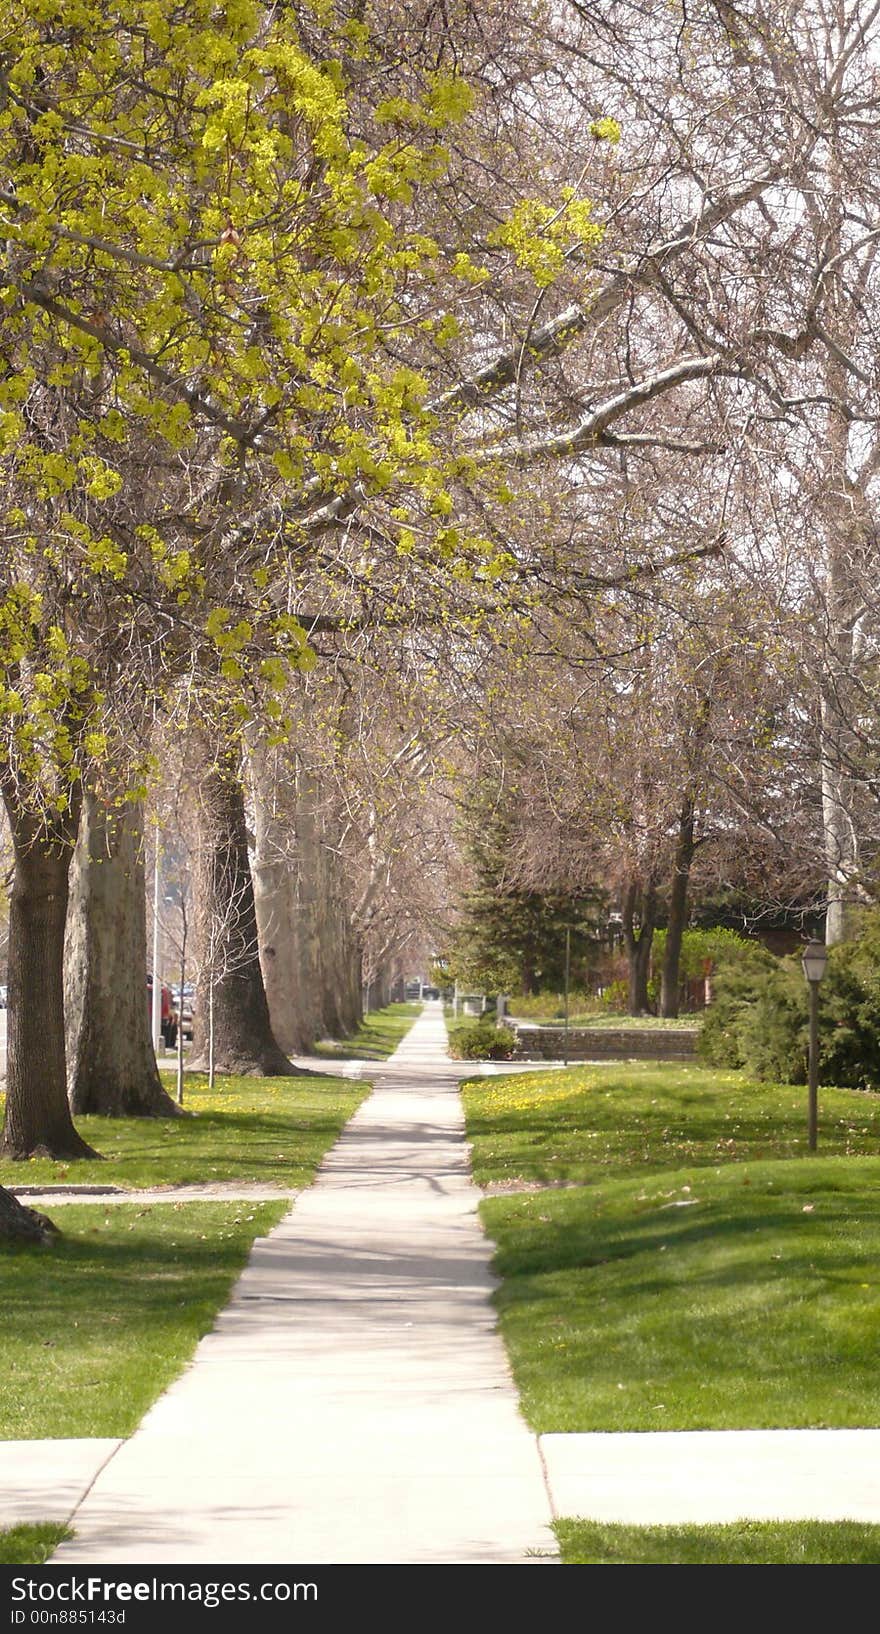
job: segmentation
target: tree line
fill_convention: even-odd
[[[3,548],[0,576],[0,785],[12,842],[6,1152],[83,1155],[70,1104],[171,1114],[148,1049],[143,984],[143,816],[171,756],[186,764],[203,954],[210,923],[228,926],[227,947],[208,961],[197,1015],[215,1012],[218,1064],[281,1071],[314,1028],[356,1020],[363,957],[373,976],[442,909],[440,876],[459,868],[443,816],[475,782],[512,804],[508,865],[521,885],[618,891],[637,1005],[654,923],[666,917],[669,994],[695,868],[773,895],[827,900],[829,937],[843,938],[850,906],[871,895],[876,825],[875,489],[877,458],[875,9],[865,0],[750,5],[613,0],[606,6],[316,4],[284,10],[248,2],[217,16],[190,0],[166,16],[137,0],[87,1],[74,16],[51,1],[39,9],[6,3],[1,119]],[[430,869],[412,866],[424,830],[433,833]],[[130,1047],[117,1038],[123,985]]]

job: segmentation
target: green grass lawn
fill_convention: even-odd
[[[700,1016],[690,1014],[675,1018],[661,1018],[653,1016],[632,1016],[624,1014],[586,1012],[571,1014],[569,1021],[569,1027],[608,1030],[638,1030],[651,1031],[664,1030],[698,1032],[702,1021]],[[538,1018],[528,1017],[526,1024],[547,1025],[563,1029],[564,1021],[555,1013]],[[517,1015],[514,1007],[510,1013]]]
[[[0,1259],[0,1303],[5,1313],[0,1342],[0,1438],[124,1437],[134,1429],[146,1409],[177,1375],[225,1302],[256,1236],[269,1232],[284,1214],[285,1203],[200,1203],[148,1205],[68,1205],[58,1214],[64,1235],[52,1249],[8,1248]]]
[[[491,1200],[484,1205],[485,1226],[499,1245],[496,1267],[504,1280],[496,1298],[526,1416],[539,1431],[855,1426],[880,1424],[880,1372],[876,1365],[880,1324],[880,1159],[770,1162],[624,1176],[572,1191]]]
[[[742,1073],[676,1064],[647,1062],[612,1064],[475,1079],[465,1086],[469,1138],[473,1143],[474,1174],[478,1184],[509,1179],[594,1181],[603,1174],[771,1157],[793,1157],[806,1152],[806,1089],[796,1086],[775,1086],[748,1081]],[[880,1098],[850,1091],[822,1089],[820,1100],[820,1145],[823,1152],[836,1155],[880,1153]]]
[[[150,1186],[213,1181],[267,1182],[294,1189],[310,1184],[321,1160],[368,1090],[362,1083],[316,1075],[299,1078],[218,1077],[212,1094],[202,1074],[186,1078],[186,1117],[165,1119],[112,1119],[90,1116],[77,1118],[77,1128],[104,1160],[61,1163],[37,1158],[24,1162],[0,1162],[0,1184],[98,1184],[137,1188]],[[174,1075],[163,1074],[170,1090]]]
[[[564,1563],[610,1565],[639,1564],[681,1565],[798,1564],[880,1564],[880,1526],[850,1522],[740,1522],[728,1525],[648,1527],[604,1525],[576,1518],[565,1518],[554,1523]]]
[[[575,1188],[493,1198],[483,1203],[484,1222],[498,1246],[500,1320],[528,1421],[539,1431],[880,1425],[880,1371],[876,1366],[880,1308],[880,1100],[853,1092],[823,1091],[819,1157],[805,1153],[803,1091],[749,1083],[739,1075],[669,1065],[596,1068],[475,1081],[467,1086],[466,1102],[477,1180],[576,1178]]]
[[[42,1565],[60,1543],[73,1534],[63,1524],[47,1523],[35,1524],[23,1524],[0,1530],[0,1565]]]
[[[397,1003],[367,1014],[357,1032],[342,1042],[326,1040],[316,1044],[314,1053],[335,1060],[385,1060],[391,1055],[409,1031],[422,1008],[420,1003]]]

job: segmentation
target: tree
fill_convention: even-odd
[[[469,807],[467,852],[472,882],[463,895],[459,914],[443,956],[449,977],[464,985],[477,984],[496,992],[532,995],[544,988],[561,988],[564,978],[566,936],[568,931],[575,968],[595,952],[604,916],[603,893],[598,889],[579,893],[530,889],[520,883],[511,845],[513,824],[502,793],[497,804],[484,787]]]
[[[199,844],[196,863],[198,932],[201,952],[197,985],[193,1054],[193,1068],[203,1058],[212,1078],[215,1070],[240,1074],[291,1075],[296,1071],[273,1036],[260,963],[256,913],[248,853],[248,842],[240,768],[240,751],[234,743],[221,743],[219,751],[204,746],[198,780]]]
[[[406,106],[406,138],[396,133],[401,110],[375,114],[368,139],[351,133],[343,88],[352,34],[257,6],[216,20],[194,3],[178,8],[173,28],[136,0],[90,5],[72,22],[61,7],[7,6],[4,35],[16,44],[6,68],[2,147],[10,248],[4,266],[2,429],[7,454],[6,539],[0,626],[5,744],[4,796],[17,844],[19,966],[12,980],[6,1146],[21,1156],[43,1144],[62,1156],[81,1149],[60,1098],[64,1066],[59,966],[66,881],[89,758],[101,756],[106,710],[118,706],[118,679],[157,700],[203,652],[240,677],[251,659],[268,687],[301,650],[300,625],[264,592],[289,547],[267,496],[287,484],[283,529],[343,518],[349,498],[414,483],[442,496],[442,465],[426,431],[418,384],[393,358],[394,330],[415,320],[418,273],[438,263],[438,248],[392,217],[441,161],[437,132],[466,108],[452,75],[422,73],[419,96]],[[43,958],[25,958],[20,935],[39,898],[46,907]],[[45,975],[40,1004],[53,1012],[39,1042],[26,1036],[37,1006],[27,980]],[[253,621],[235,616],[244,590]]]
[[[0,1188],[0,1240],[28,1244],[51,1245],[60,1234],[58,1229],[43,1213],[21,1204],[6,1188]]]
[[[70,1106],[74,1114],[95,1113],[112,1116],[170,1116],[177,1109],[162,1087],[152,1043],[145,977],[147,966],[145,910],[143,807],[118,795],[115,802],[92,787],[85,791],[83,816],[74,861],[66,928],[65,961],[65,1005]]]
[[[3,149],[10,250],[5,264],[3,434],[10,452],[6,515],[9,558],[1,620],[8,801],[32,825],[31,860],[59,845],[57,802],[70,807],[63,845],[73,847],[77,792],[100,748],[121,670],[164,709],[183,677],[238,686],[243,713],[266,711],[283,733],[286,682],[304,655],[306,637],[442,621],[454,585],[462,630],[479,637],[502,602],[520,618],[559,586],[558,563],[589,592],[608,577],[674,568],[680,547],[641,526],[607,535],[609,491],[631,518],[681,462],[713,461],[769,420],[783,443],[791,420],[814,425],[815,381],[788,378],[816,350],[853,357],[829,327],[790,328],[805,308],[798,225],[778,207],[791,186],[804,201],[827,169],[825,96],[857,133],[859,114],[847,103],[871,55],[866,30],[814,0],[733,32],[710,0],[699,0],[683,32],[678,8],[643,0],[636,30],[627,0],[597,10],[561,5],[535,30],[530,9],[404,9],[338,20],[333,12],[247,7],[219,19],[186,0],[171,23],[135,0],[91,4],[76,17],[10,4]],[[820,74],[791,72],[802,36],[830,40]],[[20,1056],[9,1083],[12,1104],[27,1096]],[[533,110],[542,101],[555,115],[540,133]],[[394,34],[403,27],[411,49],[403,61]]]
[[[73,787],[59,796],[61,810],[52,818],[29,802],[20,777],[0,766],[0,782],[12,832],[16,871],[10,898],[10,931],[7,1024],[7,1095],[2,1150],[8,1157],[23,1158],[35,1153],[70,1158],[96,1155],[73,1127],[67,1097],[63,1001],[63,954],[70,864],[79,814],[79,791]]]

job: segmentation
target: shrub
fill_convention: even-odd
[[[516,1047],[516,1036],[511,1028],[499,1027],[489,1022],[480,1021],[456,1031],[451,1038],[449,1048],[451,1056],[456,1059],[472,1060],[483,1059],[508,1059]]]
[[[564,1016],[564,994],[548,990],[543,990],[536,994],[511,996],[509,1000],[509,1012],[519,1018],[538,1021],[560,1019]],[[569,996],[569,1014],[579,1014],[599,1010],[600,1004],[594,995],[572,987]]]
[[[757,1001],[778,963],[771,953],[759,943],[752,943],[745,947],[721,953],[718,958],[712,981],[713,998],[705,1018],[699,1042],[699,1053],[712,1065],[743,1067],[743,1043],[740,1032],[744,1011]]]
[[[779,961],[755,943],[747,949],[720,959],[714,982],[714,1001],[708,1012],[700,1041],[700,1053],[713,1064],[742,1067],[758,1078],[797,1083],[806,1081],[808,1038],[808,992],[798,955]],[[863,914],[855,941],[830,949],[826,977],[819,988],[819,1080],[830,1085],[862,1089],[880,1087],[880,911]]]
[[[808,1061],[808,991],[798,957],[775,962],[763,979],[755,1000],[741,1011],[738,1027],[743,1068],[753,1076],[766,1081],[801,1083],[806,1082]]]
[[[629,1013],[629,988],[627,980],[618,978],[610,982],[603,990],[599,998],[599,1002],[603,1011],[608,1013],[625,1014]]]
[[[876,912],[863,917],[860,934],[856,942],[832,948],[825,978],[820,987],[820,1078],[826,1083],[855,1088],[875,1088],[880,1086],[880,916]]]

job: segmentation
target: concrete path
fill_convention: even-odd
[[[77,1535],[53,1556],[58,1563],[498,1563],[524,1561],[553,1551],[549,1502],[536,1440],[522,1421],[490,1302],[490,1246],[474,1213],[480,1197],[469,1177],[457,1081],[462,1070],[445,1060],[445,1033],[439,1004],[427,1007],[326,1160],[319,1177],[267,1240],[258,1242],[229,1304],[187,1369],[101,1471],[71,1520]]]
[[[66,1204],[105,1206],[127,1203],[152,1204],[185,1202],[236,1201],[259,1202],[293,1200],[299,1195],[298,1190],[261,1182],[249,1183],[216,1181],[134,1189],[111,1186],[15,1186],[7,1188],[27,1206],[47,1210]]]
[[[78,1536],[54,1555],[57,1562],[154,1563],[498,1562],[546,1558],[553,1552],[548,1488],[554,1513],[636,1524],[720,1522],[744,1518],[880,1520],[880,1430],[796,1430],[542,1435],[537,1443],[521,1420],[489,1303],[491,1250],[473,1213],[479,1196],[469,1181],[457,1084],[474,1066],[445,1060],[443,1023],[436,1007],[424,1015],[380,1075],[376,1090],[351,1121],[318,1178],[267,1241],[259,1242],[229,1304],[183,1376],[154,1407],[130,1441],[0,1442],[0,1525],[35,1519],[71,1520]]]
[[[636,1525],[711,1524],[739,1520],[849,1520],[880,1523],[880,1429],[804,1430],[773,1430],[547,1434],[539,1438],[556,1514]]]
[[[100,1470],[121,1444],[117,1439],[86,1438],[0,1442],[0,1528],[45,1521],[65,1523],[83,1499]]]

